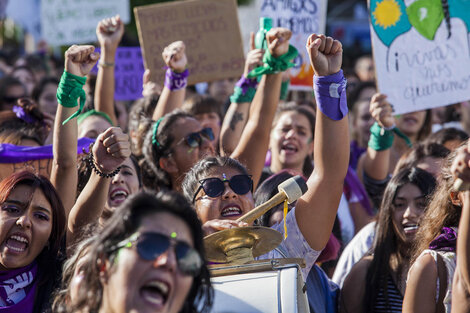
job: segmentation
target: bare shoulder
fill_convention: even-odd
[[[437,278],[437,266],[433,256],[431,254],[427,253],[426,254],[420,255],[413,264],[411,268],[409,274],[411,279],[411,275],[416,275],[420,277],[423,277],[434,278],[434,282]]]
[[[364,256],[360,261],[355,264],[349,273],[346,277],[341,291],[340,306],[340,312],[363,312],[363,301],[365,293],[366,281],[367,272],[369,268],[373,258],[373,256]]]
[[[403,312],[407,313],[411,312],[418,313],[424,312],[429,313],[435,312],[436,304],[437,282],[438,275],[436,262],[431,254],[427,253],[419,256],[412,266],[409,271],[403,305]]]

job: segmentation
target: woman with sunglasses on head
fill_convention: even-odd
[[[307,48],[315,75],[314,79],[319,110],[316,119],[316,137],[314,147],[316,159],[315,169],[307,181],[308,191],[297,201],[296,206],[285,216],[289,236],[280,244],[280,249],[286,251],[285,256],[305,258],[307,266],[302,270],[305,278],[314,262],[329,239],[341,195],[348,164],[349,147],[348,134],[347,105],[343,95],[345,82],[341,69],[342,53],[341,43],[330,37],[313,34],[308,39]],[[246,226],[246,223],[234,221],[254,208],[253,189],[259,179],[261,170],[257,173],[250,168],[254,177],[253,182],[246,168],[233,158],[213,157],[204,159],[197,163],[186,176],[183,185],[185,196],[193,202],[206,234],[233,227]],[[283,256],[277,251],[272,251],[260,258],[270,258]],[[338,87],[338,97],[330,97],[329,88]],[[278,224],[272,227],[283,233],[283,226]],[[266,150],[257,152],[264,156]],[[276,102],[280,94],[276,94]]]
[[[60,263],[63,256],[59,253],[65,231],[66,218],[64,208],[57,192],[47,178],[25,171],[12,174],[0,183],[0,312],[20,312],[24,313],[43,312],[49,308],[49,298],[60,272]]]
[[[209,271],[205,265],[201,226],[191,205],[181,196],[171,191],[154,195],[143,193],[135,194],[125,202],[111,218],[108,223],[89,245],[85,263],[81,266],[83,278],[78,289],[69,293],[74,295],[72,299],[66,300],[61,304],[62,312],[160,312],[177,313],[208,312],[212,303],[213,293],[210,283]]]
[[[215,154],[215,150],[211,142],[214,138],[211,127],[205,128],[195,118],[184,112],[174,111],[158,119],[146,135],[143,152],[145,159],[142,165],[144,186],[150,189],[173,189],[181,192],[181,184],[186,174],[196,162],[206,156],[211,156]],[[273,60],[271,64],[276,64],[280,68],[275,71],[272,65],[266,64],[267,71],[263,74],[251,106],[249,119],[237,146],[231,154],[231,157],[238,159],[251,169],[257,182],[264,165],[265,154],[261,151],[266,151],[269,143],[269,131],[279,98],[281,83],[281,69],[291,62],[292,55],[289,51],[289,40],[292,34],[289,30],[282,28],[276,28],[267,33],[267,38],[269,45],[269,57]],[[158,104],[156,110],[160,110]]]

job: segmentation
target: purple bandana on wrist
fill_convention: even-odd
[[[346,97],[346,79],[344,78],[343,71],[341,70],[337,73],[326,76],[314,76],[314,88],[317,105],[321,112],[333,120],[341,120],[348,112]]]
[[[441,234],[439,235],[430,243],[429,248],[433,250],[447,251],[454,252],[456,251],[457,235],[457,234],[453,228],[446,227],[442,227]]]
[[[30,124],[36,122],[36,119],[32,116],[30,114],[26,113],[22,107],[15,105],[14,105],[12,109],[14,113],[15,113],[17,117],[25,122]]]
[[[173,72],[169,67],[166,71],[164,85],[169,89],[172,91],[179,90],[185,88],[187,84],[187,77],[189,76],[189,72],[188,69],[180,73]]]
[[[248,78],[243,75],[242,76],[235,86],[240,87],[242,90],[242,94],[245,95],[250,88],[252,88],[256,89],[258,82],[256,78]]]

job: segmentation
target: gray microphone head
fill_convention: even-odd
[[[297,176],[290,178],[278,185],[278,190],[284,192],[287,198],[287,200],[289,204],[299,199],[308,189],[307,185],[305,181],[301,176],[297,175]]]

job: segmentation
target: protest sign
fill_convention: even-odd
[[[292,36],[290,43],[298,49],[300,55],[293,61],[296,65],[290,72],[291,78],[290,89],[297,90],[311,90],[313,83],[313,71],[310,65],[308,54],[305,47],[309,35],[313,33],[324,33],[325,29],[326,19],[327,0],[300,0],[296,1],[288,0],[262,0],[260,12],[260,16],[272,18],[273,22],[273,27],[284,27],[292,30]]]
[[[43,38],[51,45],[66,45],[92,42],[96,40],[96,26],[101,19],[112,17],[119,14],[124,23],[130,22],[130,15],[129,0],[115,0],[111,1],[107,0],[41,0],[41,25]]]
[[[140,47],[118,47],[115,59],[115,100],[134,100],[142,97],[143,75],[145,70],[143,64],[141,49]],[[98,70],[97,63],[91,71],[96,74]],[[98,47],[96,51],[101,52]]]
[[[470,2],[466,0],[449,1],[448,6],[442,4],[441,0],[420,0],[414,1],[388,0],[369,0],[369,8],[371,23],[371,34],[378,87],[381,93],[386,94],[394,109],[396,114],[411,112],[451,104],[470,99],[470,50],[469,46],[470,12]]]
[[[162,56],[163,49],[172,42],[182,40],[186,46],[189,74],[188,83],[193,84],[201,82],[242,76],[244,64],[244,55],[237,15],[237,9],[236,0],[196,0],[192,1],[181,1],[137,7],[134,9],[140,41],[143,52],[145,67],[151,70],[151,80],[163,85],[165,66]]]

